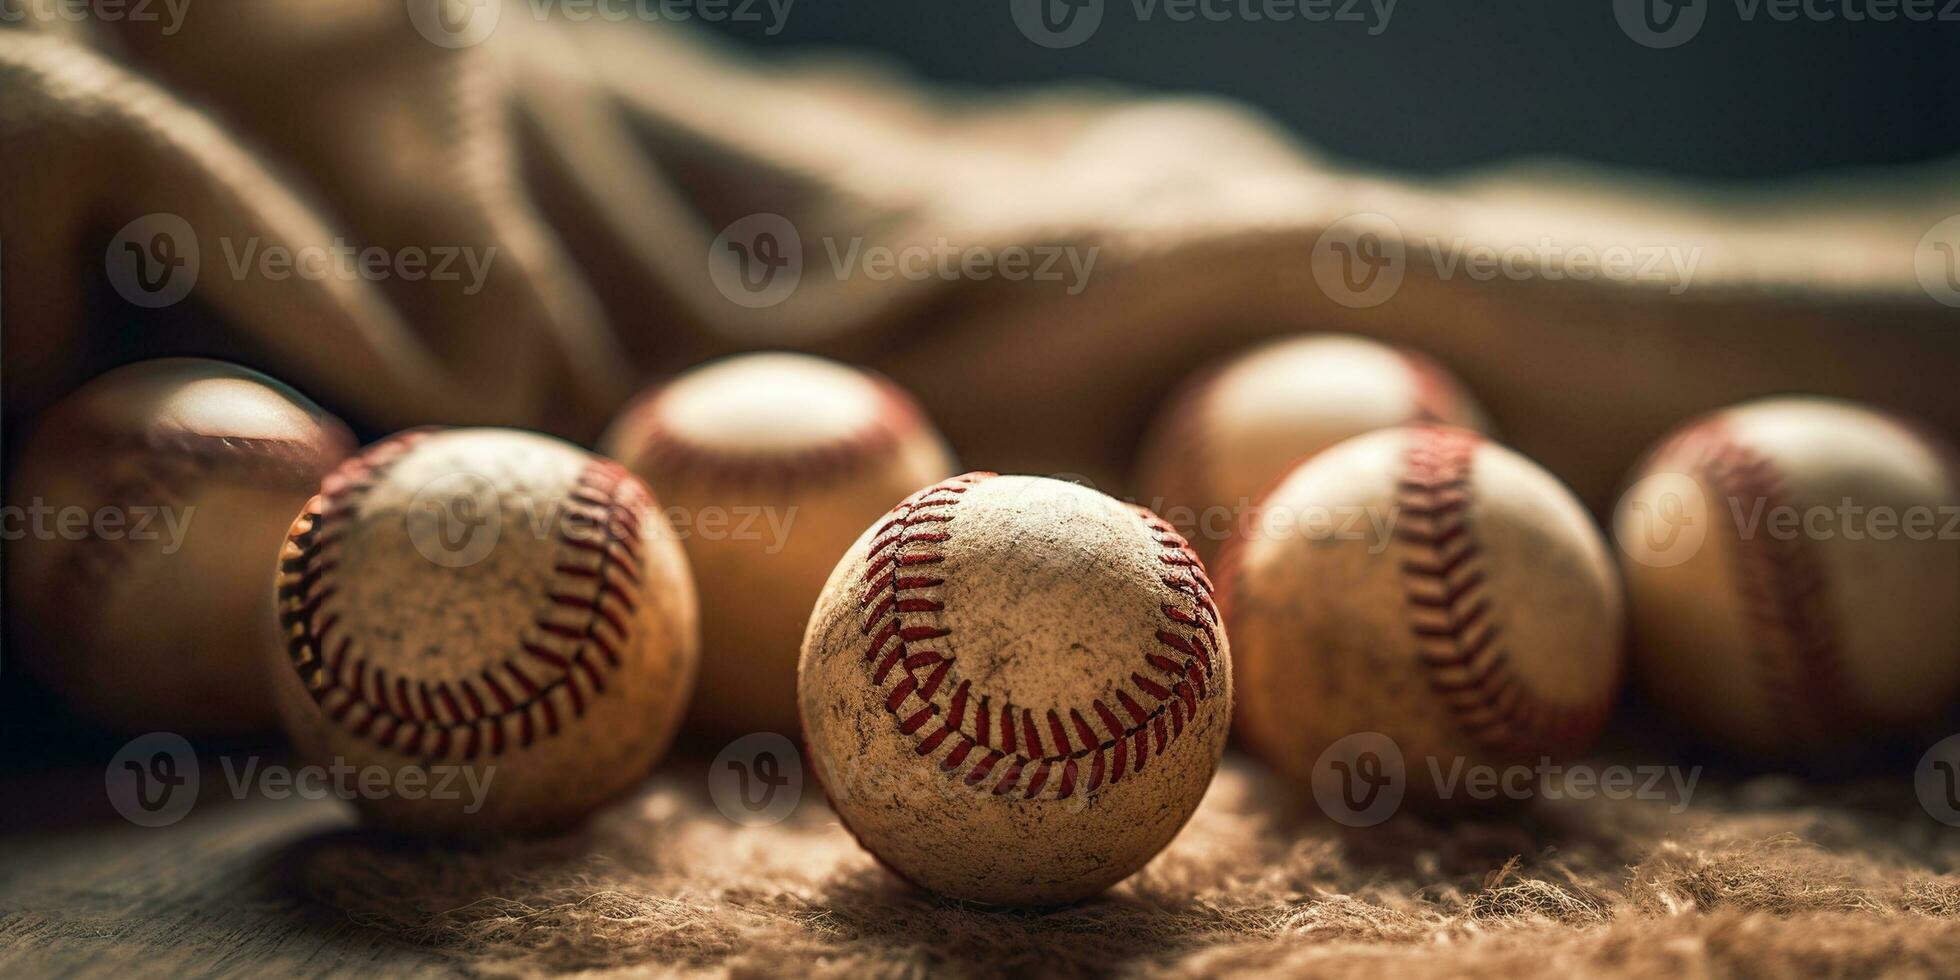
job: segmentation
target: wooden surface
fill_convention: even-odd
[[[284,855],[352,826],[351,814],[335,800],[220,799],[223,778],[208,765],[201,799],[184,820],[167,828],[141,828],[123,820],[108,806],[100,768],[8,777],[0,782],[9,828],[0,838],[0,976],[22,978],[50,976],[97,977],[408,977],[456,975],[452,961],[356,924],[344,914],[312,903],[292,879]]]

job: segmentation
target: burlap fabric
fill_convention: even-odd
[[[192,5],[174,35],[160,21],[0,33],[0,228],[5,237],[8,409],[26,413],[113,359],[190,347],[247,360],[366,425],[493,420],[590,438],[634,382],[727,349],[792,346],[875,364],[915,391],[971,465],[1086,475],[1113,486],[1150,411],[1191,368],[1258,337],[1299,329],[1352,330],[1426,349],[1466,378],[1510,440],[1601,505],[1646,443],[1684,416],[1750,396],[1791,389],[1874,399],[1960,430],[1960,403],[1947,397],[1960,313],[1928,296],[1914,264],[1933,225],[1960,209],[1960,171],[1950,162],[1737,188],[1532,163],[1425,185],[1331,165],[1235,106],[1085,87],[989,95],[942,91],[850,59],[757,64],[680,31],[546,21],[514,3],[482,44],[443,48],[416,29],[419,2],[290,0],[238,9]],[[337,277],[272,281],[226,264],[248,244],[497,249],[474,294],[451,282]],[[206,253],[192,298],[157,315],[116,306],[97,262],[118,228],[159,211],[184,218]],[[787,299],[757,309],[731,302],[710,276],[711,245],[726,227],[756,214],[782,217],[804,245],[804,275]],[[1086,273],[1053,279],[875,277],[864,262],[836,262],[854,247],[933,247],[1068,249]],[[1406,256],[1400,285],[1384,303],[1354,308],[1329,298],[1322,233],[1365,213]],[[1611,279],[1563,275],[1573,250],[1670,246],[1693,271]],[[1511,272],[1480,279],[1457,262],[1480,244],[1516,258]]]

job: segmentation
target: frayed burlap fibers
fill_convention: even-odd
[[[130,969],[251,975],[298,970],[344,975],[613,976],[1376,975],[1414,971],[1463,976],[1951,976],[1960,955],[1960,835],[1926,817],[1905,777],[1821,788],[1774,776],[1735,781],[1705,774],[1684,813],[1670,814],[1670,802],[1538,801],[1519,813],[1448,825],[1396,820],[1368,830],[1342,829],[1246,760],[1231,756],[1193,820],[1156,861],[1100,898],[1047,913],[979,910],[914,891],[874,863],[811,792],[787,822],[747,829],[722,816],[708,795],[706,758],[676,762],[646,790],[572,836],[472,850],[407,846],[356,829],[337,803],[213,803],[170,831],[125,831],[126,846],[86,857],[33,834],[14,836],[0,853],[0,972],[22,976],[57,966],[102,976]],[[220,782],[219,764],[206,760],[206,786]]]

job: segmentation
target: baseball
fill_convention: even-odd
[[[1231,660],[1202,564],[1172,527],[1144,510],[1061,480],[973,473],[920,489],[861,535],[824,586],[804,639],[798,689],[809,752],[842,822],[863,845],[903,878],[943,896],[986,903],[1048,906],[1092,896],[1142,867],[1169,842],[1199,803],[1219,762],[1231,718]]]
[[[1383,428],[1420,423],[1448,424],[1487,433],[1489,426],[1482,410],[1461,384],[1425,355],[1355,336],[1326,334],[1289,337],[1264,344],[1202,373],[1168,402],[1144,440],[1137,483],[1153,506],[1190,538],[1201,555],[1210,559],[1253,518],[1251,504],[1298,461],[1350,437]]]
[[[1746,403],[1697,420],[1660,443],[1620,502],[1615,523],[1634,625],[1635,661],[1652,696],[1718,744],[1750,754],[1789,757],[1910,733],[1954,704],[1960,686],[1960,488],[1955,451],[1911,425],[1857,405],[1819,398],[1780,398]]]
[[[273,670],[281,715],[301,753],[313,763],[380,772],[393,791],[359,794],[356,802],[375,823],[416,833],[470,835],[559,828],[634,787],[665,752],[691,691],[698,653],[696,599],[684,558],[645,485],[618,465],[552,438],[508,429],[404,432],[374,445],[333,471],[293,524],[278,564],[277,599],[285,642]],[[412,793],[402,774],[421,774]]]
[[[670,510],[702,594],[704,662],[688,728],[724,738],[761,730],[797,734],[796,663],[804,626],[825,579],[862,529],[915,489],[955,473],[950,451],[910,397],[880,376],[822,359],[795,354],[771,353],[735,357],[698,369],[653,392],[624,413],[601,442],[601,449],[641,476]]]
[[[1324,752],[1347,736],[1376,732],[1393,740],[1406,761],[1409,801],[1432,806],[1465,801],[1430,775],[1430,763],[1449,773],[1458,762],[1501,768],[1569,756],[1585,747],[1605,723],[1622,673],[1622,589],[1600,534],[1572,493],[1535,463],[1468,430],[1421,425],[1386,430],[1350,439],[1291,470],[1264,500],[1255,532],[1239,542],[1233,569],[1220,587],[1241,673],[1240,733],[1249,747],[1294,781],[1308,785]]]
[[[24,520],[6,547],[11,648],[75,710],[98,723],[127,732],[162,730],[188,734],[227,734],[271,729],[277,721],[261,674],[270,617],[264,583],[286,527],[324,474],[355,448],[347,428],[301,395],[261,374],[222,362],[167,358],[131,365],[98,377],[49,410],[28,440],[9,482],[9,498]]]

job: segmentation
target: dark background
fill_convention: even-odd
[[[1812,7],[1839,15],[1833,22],[1775,22],[1765,0],[1690,0],[1706,8],[1704,25],[1688,43],[1665,51],[1642,47],[1620,29],[1610,0],[1399,0],[1379,37],[1357,23],[1172,22],[1159,4],[1151,20],[1139,21],[1132,0],[1105,0],[1100,30],[1080,47],[1055,51],[1033,44],[1016,29],[1006,0],[798,0],[776,37],[764,37],[764,22],[710,25],[763,53],[814,46],[874,50],[928,79],[994,85],[1102,78],[1157,90],[1217,92],[1259,106],[1337,158],[1417,173],[1441,171],[1523,155],[1562,155],[1685,174],[1728,177],[1785,175],[1846,165],[1924,160],[1960,152],[1960,2],[1931,0],[1950,19],[1931,22],[1845,22],[1845,4],[1863,12],[1872,0],[1808,0]],[[1241,0],[1211,0],[1218,8],[1236,11]],[[1754,19],[1744,20],[1737,5],[1753,3]]]

